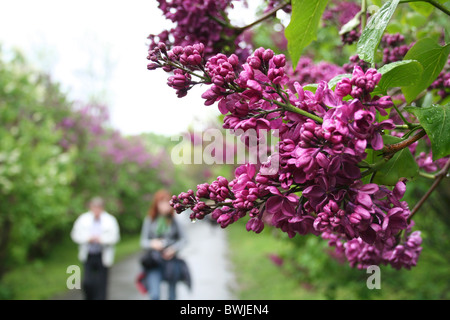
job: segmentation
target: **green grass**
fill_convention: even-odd
[[[60,244],[55,245],[53,249],[48,256],[42,259],[36,260],[27,265],[17,267],[6,274],[0,284],[0,297],[4,297],[9,299],[30,300],[35,300],[48,299],[66,291],[66,282],[68,275],[66,272],[68,265],[81,265],[77,258],[78,248],[69,238],[63,240]],[[124,236],[116,248],[116,262],[139,250],[139,235]]]
[[[325,297],[320,294],[311,291],[303,285],[286,274],[269,259],[269,255],[287,249],[284,247],[290,243],[273,237],[269,229],[265,229],[261,234],[247,233],[242,223],[238,223],[229,227],[228,237],[231,250],[231,258],[238,284],[237,293],[237,298],[245,300],[284,300],[307,299],[324,299]]]
[[[359,270],[350,268],[347,263],[341,264],[327,254],[327,243],[321,239],[313,236],[309,237],[296,237],[290,240],[271,229],[267,228],[259,235],[246,232],[244,223],[239,222],[228,228],[228,237],[230,245],[230,254],[237,280],[237,298],[247,300],[259,299],[278,300],[326,299],[450,299],[450,270],[448,266],[448,247],[444,244],[430,243],[430,237],[425,235],[423,252],[417,267],[407,270],[403,269],[399,271],[386,266],[381,266],[381,290],[369,290],[366,285],[368,275],[365,270]],[[269,258],[269,254],[276,254],[284,258],[284,263],[282,267],[276,266]],[[421,223],[426,231],[425,222]],[[436,228],[434,223],[433,228],[436,233]]]

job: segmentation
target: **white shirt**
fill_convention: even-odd
[[[93,212],[88,212],[79,216],[75,222],[71,234],[73,241],[79,245],[79,256],[80,261],[85,262],[90,251],[90,245],[89,240],[92,238],[93,232],[98,233],[99,242],[103,265],[107,267],[112,266],[114,259],[114,246],[120,239],[120,235],[119,226],[115,217],[106,212],[101,213],[99,222],[96,222]]]
[[[95,217],[90,231],[90,237],[92,238],[97,237],[95,238],[100,238],[102,232],[101,219],[102,218],[98,218],[97,220]],[[99,243],[90,243],[89,246],[89,253],[95,254],[100,253],[101,253],[102,249],[102,245]]]

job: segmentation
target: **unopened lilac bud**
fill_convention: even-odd
[[[257,69],[259,69],[261,66],[261,61],[258,57],[254,56],[247,58],[247,62],[252,68]]]
[[[150,63],[147,65],[147,69],[150,70],[154,70],[160,67],[158,64],[154,63]]]
[[[175,46],[172,50],[173,54],[178,55],[182,54],[184,50],[183,47],[179,46]]]
[[[168,59],[173,61],[177,59],[177,55],[172,51],[169,51],[167,55]]]
[[[224,187],[227,187],[228,185],[228,180],[225,178],[221,176],[220,176],[216,179],[218,179],[220,185]]]
[[[308,131],[304,130],[303,132],[302,130],[301,136],[301,140],[304,141],[309,142],[313,141],[314,138],[315,140],[315,135],[310,131]]]
[[[258,234],[262,232],[264,228],[264,224],[261,219],[257,218],[253,218],[249,220],[246,225],[246,230],[249,231],[253,231]]]
[[[248,80],[247,83],[247,87],[253,90],[260,92],[262,92],[262,88],[260,84],[255,80]],[[252,119],[254,119],[253,117]]]
[[[165,44],[166,43],[161,42],[159,44],[158,42],[158,47],[160,51],[164,54],[168,53],[167,52],[167,48]]]
[[[391,108],[395,105],[394,104],[390,96],[384,96],[382,97],[376,101],[379,106],[385,109]]]
[[[192,54],[194,55],[190,55],[187,60],[188,60],[189,64],[194,66],[202,64],[202,57],[198,54]]]
[[[232,222],[231,217],[230,215],[226,214],[222,214],[217,220],[218,223],[221,224],[221,227],[224,228],[230,224]]]
[[[224,85],[225,81],[225,80],[222,76],[218,75],[216,75],[215,77],[214,75],[213,83],[218,86],[220,87]]]
[[[285,66],[286,64],[286,58],[284,54],[280,54],[273,57],[273,61],[276,67],[281,68]]]
[[[191,55],[192,53],[193,55],[194,48],[191,46],[187,46],[185,47],[184,48],[184,54],[187,56]]]
[[[200,54],[202,54],[204,52],[204,48],[205,48],[203,43],[198,43],[193,45],[194,50],[195,50]]]
[[[352,87],[350,79],[346,78],[344,78],[339,82],[337,84],[335,90],[335,92],[338,96],[343,97],[344,97],[350,94],[352,89]]]
[[[267,62],[274,57],[274,52],[270,49],[266,49],[268,50],[265,50],[262,56],[263,60],[263,61]]]
[[[181,194],[180,192],[179,199],[184,199],[188,198],[188,194],[184,192],[182,192]]]
[[[303,125],[303,130],[305,130],[309,131],[314,132],[315,128],[316,128],[316,124],[313,121],[309,120]]]
[[[269,179],[265,176],[258,174],[255,179],[256,182],[260,184],[267,184],[269,181]]]
[[[236,54],[232,54],[228,59],[228,62],[234,67],[236,67],[239,63],[239,59],[237,55]]]
[[[197,186],[197,194],[196,194],[198,198],[207,198],[209,194],[209,184],[205,183]]]
[[[257,49],[256,49],[254,53],[254,56],[259,58],[262,59],[263,59],[263,55],[265,51],[266,50],[262,47],[261,47]]]

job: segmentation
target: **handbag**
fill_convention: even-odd
[[[142,266],[147,270],[153,269],[158,267],[163,264],[163,259],[161,253],[161,252],[154,250],[147,250],[141,258],[140,261]]]

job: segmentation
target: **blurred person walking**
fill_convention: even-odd
[[[108,270],[112,266],[114,259],[114,246],[120,239],[120,235],[119,226],[115,217],[105,211],[103,198],[95,197],[89,202],[89,211],[79,216],[75,222],[71,234],[72,240],[79,245],[79,260],[84,263],[84,275],[82,283],[82,287],[84,294],[86,300],[106,300],[107,294]]]
[[[189,272],[184,261],[177,258],[177,254],[184,245],[186,241],[184,232],[174,218],[174,211],[169,202],[171,198],[170,193],[165,190],[159,190],[155,195],[147,216],[145,217],[141,234],[141,247],[147,251],[142,258],[140,263],[144,266],[145,277],[144,281],[151,300],[160,300],[160,288],[163,280],[167,281],[169,286],[169,300],[176,300],[176,285],[178,281],[185,280],[190,286],[190,279]]]

